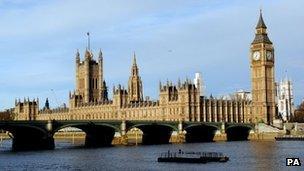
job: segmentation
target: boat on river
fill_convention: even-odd
[[[168,162],[187,163],[198,163],[217,162],[227,162],[229,159],[230,158],[222,153],[212,152],[185,152],[180,150],[177,152],[170,152],[170,151],[163,153],[162,152],[159,158],[158,156],[158,162]]]

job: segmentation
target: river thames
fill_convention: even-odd
[[[56,142],[56,150],[39,151],[15,152],[10,151],[11,145],[11,141],[3,141],[0,150],[0,169],[3,170],[88,170],[189,170],[277,170],[304,170],[304,141],[249,141],[227,142],[222,142],[182,144],[151,145],[125,146],[118,146],[90,149],[83,148],[64,141]],[[158,163],[157,158],[161,152],[172,151],[177,151],[180,149],[187,151],[207,151],[222,152],[230,157],[229,161],[225,163],[190,164],[170,163]],[[302,166],[298,167],[286,167],[286,157],[296,157],[301,159]]]

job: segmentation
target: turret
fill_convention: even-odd
[[[93,56],[93,54],[87,49],[86,49],[85,53],[84,57],[85,55],[85,60],[89,61],[92,60]]]
[[[44,105],[44,110],[49,110],[50,108],[48,98],[46,98],[45,107]]]
[[[78,48],[75,56],[76,56],[76,64],[79,65],[80,61],[80,54]]]
[[[134,51],[133,59],[133,63],[132,68],[131,75],[135,76],[138,75],[138,69],[136,61],[136,55]]]
[[[17,115],[15,119],[18,120],[36,120],[37,114],[38,116],[39,106],[39,102],[38,98],[37,100],[33,99],[31,102],[28,97],[26,101],[25,97],[23,103],[22,101],[21,103],[19,99],[19,101],[15,106],[15,112]]]
[[[129,78],[128,85],[129,102],[136,102],[143,101],[143,96],[142,83],[141,79],[139,75],[139,70],[137,66],[136,60],[136,56],[134,51],[133,59],[133,63],[131,69],[131,74]]]
[[[100,94],[101,98],[101,101],[107,101],[108,99],[108,88],[104,79],[101,89],[101,96]]]
[[[98,59],[98,79],[99,77],[98,82],[98,87],[99,93],[98,91],[99,95],[99,101],[103,101],[108,99],[106,98],[104,98],[105,91],[106,87],[103,86],[105,86],[105,82],[103,78],[103,57],[101,49],[99,52]]]
[[[85,75],[84,82],[84,102],[87,103],[90,101],[90,68],[91,54],[87,49],[85,52],[84,69],[84,74],[85,72],[84,77]]]
[[[128,94],[126,88],[125,90],[123,86],[122,88],[120,84],[119,84],[117,89],[116,90],[114,86],[113,100],[113,104],[119,108],[127,104],[128,100]]]
[[[184,109],[181,109],[185,112],[183,112],[185,120],[192,121],[200,121],[201,117],[200,119],[200,93],[198,88],[187,78],[185,82],[181,83],[181,85],[178,89],[178,100],[180,104],[180,105],[185,106]]]
[[[78,48],[75,57],[76,55],[75,59],[76,57],[76,66],[75,64],[76,72],[75,77],[76,85],[76,89],[78,92],[79,88],[79,73],[80,59],[80,54]]]
[[[159,91],[163,90],[162,89],[162,84],[160,80],[159,82]]]

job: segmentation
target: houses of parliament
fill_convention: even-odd
[[[15,102],[14,115],[16,120],[118,120],[143,120],[166,121],[188,121],[211,122],[227,122],[250,123],[265,122],[263,123],[272,124],[276,114],[275,100],[274,62],[275,62],[273,45],[267,34],[267,28],[265,24],[261,12],[257,25],[254,39],[250,46],[250,61],[252,92],[252,99],[237,95],[229,99],[201,96],[200,82],[196,84],[189,80],[182,81],[178,80],[175,84],[171,82],[159,83],[159,99],[155,101],[143,98],[143,86],[140,74],[139,65],[136,60],[136,55],[134,54],[128,82],[127,89],[120,85],[113,86],[113,95],[112,100],[108,95],[109,89],[104,78],[103,61],[104,63],[103,55],[101,51],[97,54],[98,58],[94,59],[92,51],[88,48],[85,51],[82,58],[78,50],[75,55],[76,79],[76,87],[74,91],[69,93],[69,106],[55,109],[50,109],[48,99],[43,109],[39,109],[39,100],[34,100],[24,99],[23,101],[17,100]]]

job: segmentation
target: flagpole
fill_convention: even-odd
[[[88,50],[90,50],[90,34],[91,33],[87,32],[88,40]]]

